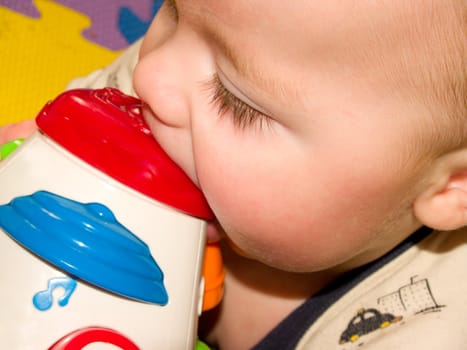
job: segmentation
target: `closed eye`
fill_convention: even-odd
[[[210,102],[218,108],[218,114],[222,117],[227,116],[231,117],[235,126],[241,129],[244,129],[255,126],[261,129],[265,126],[270,126],[271,119],[266,115],[247,104],[238,98],[229,91],[225,87],[216,73],[206,84],[206,86],[211,93],[211,98]]]

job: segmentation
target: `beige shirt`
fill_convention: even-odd
[[[332,305],[307,331],[299,343],[296,349],[324,349],[349,350],[353,349],[408,350],[428,350],[437,349],[448,350],[467,349],[467,229],[446,233],[434,233],[409,249],[364,280]]]

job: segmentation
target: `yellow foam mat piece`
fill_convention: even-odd
[[[46,102],[62,92],[70,80],[76,77],[83,76],[106,65],[116,58],[120,53],[102,47],[83,38],[80,32],[90,24],[90,19],[84,15],[64,6],[48,0],[35,0],[34,3],[41,14],[41,18],[31,18],[0,6],[0,125],[28,119],[34,118]]]

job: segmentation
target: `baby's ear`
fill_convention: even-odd
[[[417,218],[422,224],[437,230],[445,231],[454,230],[462,227],[467,226],[467,146],[465,148],[444,156],[435,161],[435,165],[432,176],[429,177],[429,182],[425,189],[417,198],[414,203],[414,213]]]

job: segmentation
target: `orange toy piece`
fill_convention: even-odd
[[[222,298],[223,292],[225,272],[223,265],[222,256],[219,243],[217,242],[212,242],[207,244],[205,254],[203,268],[203,275],[205,283],[202,310],[205,311],[212,309],[219,304]]]

